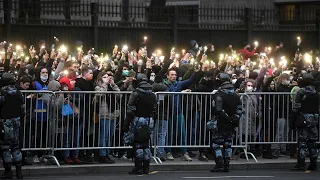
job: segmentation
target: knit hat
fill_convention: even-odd
[[[50,81],[47,87],[47,90],[50,91],[56,91],[61,88],[61,86],[59,82],[57,81],[54,80]]]

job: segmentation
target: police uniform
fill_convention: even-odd
[[[1,80],[5,82],[5,86],[1,88],[0,93],[0,108],[1,106],[0,123],[1,133],[0,144],[2,153],[3,163],[5,170],[4,174],[2,176],[4,179],[13,177],[13,173],[11,169],[11,165],[14,164],[16,167],[16,175],[18,179],[22,179],[21,167],[22,163],[22,156],[19,145],[20,119],[21,114],[23,105],[23,100],[21,92],[17,89],[15,85],[14,76],[8,73],[4,73]]]
[[[152,93],[152,87],[147,81],[147,77],[143,74],[137,74],[137,80],[138,86],[131,95],[128,103],[127,114],[124,124],[124,131],[126,132],[130,129],[129,134],[131,134],[132,140],[132,144],[134,148],[135,156],[135,166],[129,174],[149,174],[149,168],[151,152],[149,147],[150,137],[154,124],[155,111],[157,102],[156,97],[154,93]]]
[[[226,74],[222,73],[218,75],[218,77],[222,83],[220,87],[214,96],[212,104],[213,110],[213,116],[207,125],[209,130],[212,132],[212,147],[216,157],[215,161],[217,165],[210,172],[219,172],[223,171],[225,172],[229,172],[229,164],[232,153],[231,145],[235,134],[235,128],[238,127],[241,114],[242,114],[242,109],[239,96],[234,92],[234,86],[230,82],[230,77]],[[221,146],[223,146],[224,154],[222,151]]]
[[[307,170],[317,170],[317,147],[316,143],[318,138],[318,129],[317,129],[319,121],[319,108],[320,102],[319,104],[320,97],[316,90],[315,86],[313,84],[313,78],[311,74],[305,73],[307,74],[303,74],[302,79],[298,84],[300,84],[301,88],[297,93],[294,103],[293,110],[292,114],[290,114],[290,128],[296,130],[298,134],[298,154],[297,163],[292,170],[300,170],[305,171],[305,160],[308,149],[310,156],[310,165]]]

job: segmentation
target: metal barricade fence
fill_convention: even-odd
[[[120,149],[132,148],[123,142],[122,125],[125,118],[127,105],[131,92],[83,92],[85,91],[73,92],[68,91],[66,92],[56,92],[55,95],[56,102],[55,107],[55,122],[54,151],[63,151],[65,157],[77,157],[80,150],[88,150],[99,149],[99,155],[104,157],[109,155],[109,149]],[[91,153],[90,151],[85,153]]]
[[[105,92],[61,91],[57,92],[43,91],[23,91],[25,103],[25,115],[22,122],[21,130],[23,139],[20,143],[23,151],[48,151],[47,157],[52,157],[59,166],[58,160],[54,157],[54,151],[63,151],[64,157],[77,156],[80,150],[99,150],[99,155],[104,156],[108,155],[108,149],[127,149],[132,147],[123,143],[122,123],[125,118],[127,105],[131,92]],[[170,92],[158,92],[157,116],[155,127],[152,136],[151,145],[154,149],[154,160],[158,163],[162,163],[156,156],[160,157],[165,155],[165,151],[170,152],[172,148],[180,148],[181,152],[186,152],[188,148],[200,148],[200,152],[211,147],[211,135],[205,124],[211,119],[212,109],[213,93],[187,92],[174,93]],[[289,93],[247,93],[240,95],[244,112],[232,143],[232,147],[242,149],[247,159],[249,154],[256,160],[252,152],[257,144],[272,146],[273,149],[279,149],[280,145],[296,143],[296,134],[288,129],[288,116],[292,107],[292,100]]]
[[[247,144],[254,152],[255,146],[259,145],[263,145],[263,149],[266,151],[273,151],[277,157],[282,153],[287,153],[287,151],[294,152],[297,148],[296,144],[297,142],[297,135],[296,131],[290,130],[289,125],[289,116],[292,111],[294,101],[295,97],[295,94],[285,93],[286,92],[278,93],[273,92],[271,93],[265,93],[267,92],[260,93],[256,92],[247,94],[249,107],[246,108],[249,110],[248,123],[248,139]]]
[[[205,152],[205,148],[211,148],[211,134],[207,129],[206,124],[212,117],[212,109],[213,93],[187,92],[188,93],[178,92],[157,92],[158,104],[157,112],[158,116],[155,128],[155,138],[154,143],[156,147],[154,153],[161,157],[165,155],[165,147],[167,152],[171,152],[171,148],[179,148],[182,153],[186,152],[188,148],[200,148],[200,151]],[[244,140],[246,132],[242,127],[246,127],[246,116],[242,116],[240,125],[236,130],[235,137],[232,142],[232,147],[242,149],[248,161],[247,154],[251,154],[254,158],[256,160],[252,153],[247,151],[247,146]],[[247,102],[242,101],[243,106]],[[242,96],[246,96],[243,93]]]
[[[52,138],[54,131],[52,118],[53,106],[49,103],[53,101],[54,93],[49,91],[22,91],[24,102],[24,109],[23,118],[21,119],[20,136],[20,146],[23,151],[31,151],[36,155],[49,158],[53,158],[56,164],[59,166],[59,164],[54,154],[54,148],[52,142]]]

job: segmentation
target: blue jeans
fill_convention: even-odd
[[[69,125],[69,129],[68,127],[65,128],[68,128],[67,131],[64,136],[64,147],[67,148],[78,148],[80,145],[80,139],[81,133],[83,129],[83,121],[81,120],[76,120],[75,118],[74,122],[71,121],[74,121],[70,119]],[[79,150],[66,150],[64,152],[64,157],[66,158],[70,157],[70,151],[71,151],[71,155],[72,157],[77,158],[79,153]]]
[[[176,145],[185,146],[186,144],[186,137],[185,120],[184,115],[181,113],[176,116],[174,116],[172,120],[171,118],[168,123],[168,145],[174,145],[172,141],[174,140],[172,139],[177,139]],[[187,148],[185,147],[181,147],[180,150],[182,154],[185,154],[187,152]],[[176,136],[173,136],[173,126],[176,126],[175,129]],[[171,148],[166,148],[166,152],[171,152]]]
[[[157,133],[154,137],[157,138],[156,146],[165,146],[166,144],[166,139],[168,128],[168,121],[166,120],[159,120],[158,125],[157,123],[158,127],[156,127],[158,132]],[[164,147],[158,147],[157,156],[160,157],[164,157],[165,153]]]
[[[112,138],[115,131],[115,120],[101,119],[100,120],[100,134],[99,143],[99,147],[109,147],[111,143],[111,138]],[[99,155],[102,156],[108,156],[109,154],[109,149],[105,148],[106,149],[100,149],[99,151]]]

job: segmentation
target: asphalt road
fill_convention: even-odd
[[[199,180],[204,179],[231,180],[235,179],[256,180],[284,180],[288,179],[293,180],[320,180],[320,172],[298,172],[270,170],[263,171],[259,170],[251,170],[247,171],[232,171],[228,173],[212,173],[207,171],[193,172],[174,172],[170,171],[162,172],[164,171],[159,172],[155,171],[148,175],[134,176],[123,173],[122,174],[118,173],[117,174],[113,173],[87,174],[80,174],[57,176],[48,176],[30,177],[26,177],[23,179],[46,180],[107,180],[134,180],[138,179],[145,180]]]

